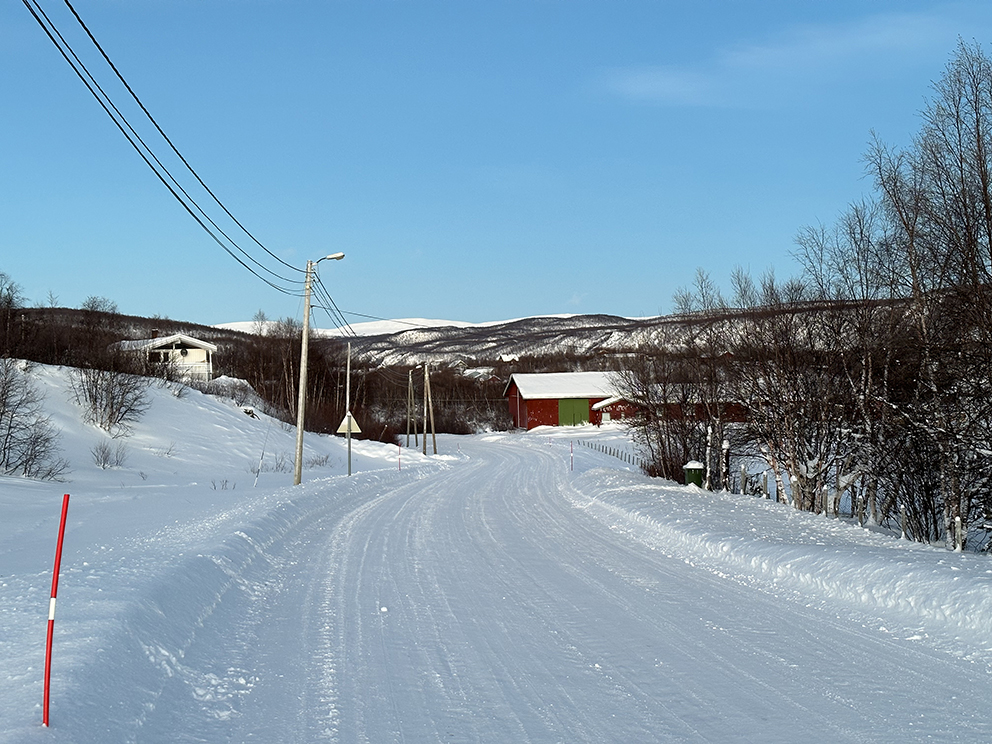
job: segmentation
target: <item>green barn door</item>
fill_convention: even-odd
[[[588,399],[559,399],[559,426],[571,426],[589,422],[589,403]]]

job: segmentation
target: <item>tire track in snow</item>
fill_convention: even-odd
[[[949,678],[962,673],[949,658],[899,644],[873,630],[823,611],[757,593],[751,588],[639,542],[572,506],[569,479],[558,456],[522,437],[489,444],[463,443],[471,461],[396,490],[351,525],[354,558],[327,591],[388,608],[385,614],[363,610],[341,620],[348,628],[340,637],[336,665],[351,681],[341,695],[341,741],[754,741],[922,741],[931,736],[985,736],[990,725],[940,715],[941,695],[954,692],[975,704],[989,688],[984,675],[971,673],[972,693],[946,684],[933,700],[906,702],[934,685],[934,668]],[[904,711],[915,706],[925,718],[909,721]],[[872,670],[857,661],[859,656],[875,660]]]
[[[327,481],[325,495],[302,497],[285,517],[238,537],[240,561],[228,562],[223,551],[210,564],[228,570],[208,612],[201,612],[170,642],[148,646],[172,675],[162,679],[135,735],[102,741],[467,742],[792,741],[803,740],[842,742],[951,740],[974,741],[992,738],[992,723],[947,712],[983,709],[992,690],[986,670],[967,667],[933,650],[908,646],[841,616],[757,591],[734,579],[692,564],[581,508],[559,453],[523,436],[464,440],[462,461],[424,473],[372,474]]]

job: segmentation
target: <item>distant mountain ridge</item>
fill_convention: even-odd
[[[685,340],[689,327],[704,320],[704,316],[660,316],[644,318],[629,318],[605,314],[539,316],[481,323],[414,318],[356,323],[349,328],[357,335],[349,335],[346,329],[314,329],[315,336],[328,340],[349,340],[355,359],[376,366],[415,366],[426,361],[432,364],[447,365],[460,362],[469,367],[495,364],[525,357],[549,357],[563,354],[583,357],[633,354],[651,346],[676,344]],[[253,322],[227,323],[216,327],[230,331],[252,332],[258,325]]]
[[[497,362],[520,357],[542,357],[563,354],[580,356],[633,354],[647,345],[670,343],[683,336],[688,320],[683,317],[662,317],[634,319],[601,314],[537,317],[483,324],[436,325],[354,337],[350,338],[354,354],[365,362],[380,366],[410,366],[425,362],[445,364],[460,360],[471,366]]]
[[[526,318],[496,321],[474,322],[454,320],[417,318],[402,318],[400,319],[378,319],[350,324],[346,327],[312,329],[315,335],[326,337],[374,336],[385,335],[416,329],[449,327],[460,328],[491,327],[515,322]],[[239,321],[215,325],[215,328],[254,334],[260,323],[255,321]],[[534,317],[564,318],[575,317],[574,313]],[[276,325],[278,321],[262,321],[262,327],[270,327]]]
[[[758,317],[782,313],[815,317],[825,312],[845,312],[858,307],[858,302],[828,301],[801,302],[777,306],[762,306],[747,308],[720,308],[705,312],[642,318],[629,318],[604,314],[544,316],[481,324],[426,321],[425,326],[350,337],[354,354],[367,363],[377,366],[413,366],[426,361],[436,365],[461,361],[468,367],[477,367],[525,357],[546,358],[564,355],[588,358],[596,356],[624,356],[659,348],[676,349],[694,345],[701,329],[714,324],[730,324],[724,327],[733,335],[735,326],[748,316]],[[899,304],[905,300],[874,300],[878,304]]]

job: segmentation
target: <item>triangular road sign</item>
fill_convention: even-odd
[[[360,428],[354,418],[350,410],[345,416],[337,430],[337,433],[344,434],[349,433],[349,427],[351,434],[358,434],[362,433]]]

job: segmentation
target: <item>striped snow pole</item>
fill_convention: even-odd
[[[69,498],[69,494],[65,494],[63,500],[60,524],[55,558],[48,620],[44,682],[43,721],[44,726],[49,726],[50,680],[54,622],[56,600],[62,549],[65,530]]]

